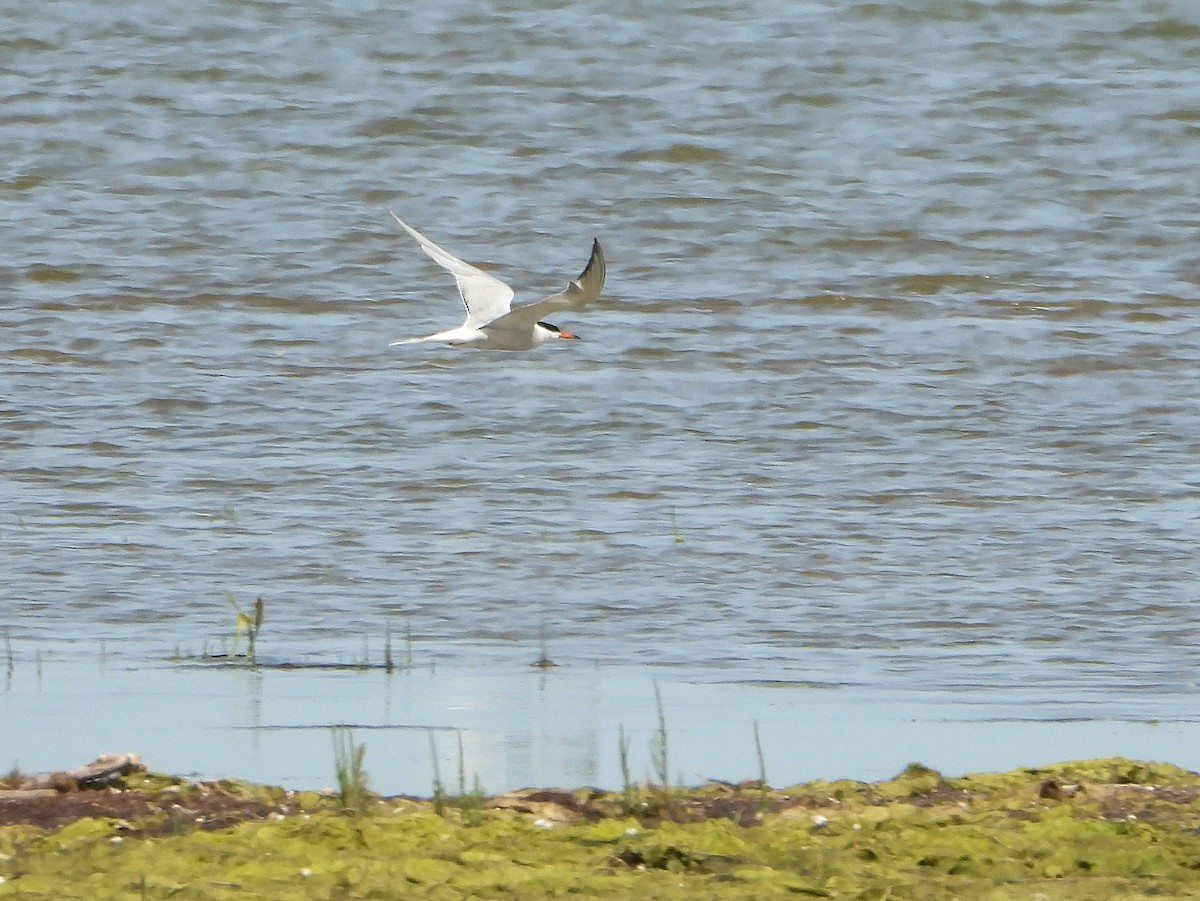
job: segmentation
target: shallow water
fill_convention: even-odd
[[[278,662],[346,661],[409,634],[432,703],[452,704],[451,672],[477,673],[525,699],[529,663],[548,652],[578,688],[630,671],[628,705],[645,712],[651,684],[744,686],[705,703],[756,710],[750,683],[806,683],[854,700],[944,709],[1032,692],[1067,718],[1098,703],[1112,720],[1187,719],[1195,677],[1197,498],[1200,494],[1195,149],[1200,129],[1200,16],[1185,2],[839,2],[573,6],[453,3],[418,12],[373,4],[213,3],[200,8],[169,2],[123,6],[56,2],[10,13],[0,44],[0,350],[7,362],[0,399],[0,620],[24,669],[41,653],[84,675],[97,651],[157,686],[160,660],[228,649],[237,605],[267,604],[259,654]],[[443,273],[391,224],[388,206],[452,251],[492,268],[530,298],[576,274],[598,236],[610,261],[605,301],[556,321],[586,339],[519,356],[386,344],[457,323],[461,308]],[[44,710],[35,708],[0,747],[35,768]],[[314,697],[341,698],[337,677],[306,673]],[[21,710],[30,681],[15,681],[7,703]],[[588,743],[563,721],[562,747]]]
[[[202,778],[231,776],[306,790],[334,785],[333,725],[347,728],[352,741],[366,746],[365,767],[373,788],[381,792],[431,795],[437,779],[453,794],[478,784],[488,792],[524,787],[621,787],[625,781],[661,781],[658,748],[666,735],[666,766],[672,782],[696,784],[712,778],[735,781],[762,775],[779,787],[815,778],[885,779],[913,760],[952,773],[1004,770],[1107,753],[1139,759],[1163,759],[1200,769],[1200,718],[1194,712],[1194,691],[1151,697],[1132,717],[1127,704],[1100,698],[1067,704],[1039,690],[974,691],[966,702],[954,695],[766,681],[681,680],[675,668],[649,675],[644,667],[580,666],[545,671],[514,667],[455,665],[393,671],[236,669],[170,663],[132,667],[95,656],[85,661],[57,657],[13,668],[0,699],[15,764],[26,770],[74,769],[92,749],[135,751],[156,769]]]

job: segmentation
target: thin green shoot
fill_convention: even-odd
[[[669,742],[665,714],[659,685],[655,680],[654,687],[658,725],[650,743],[651,762],[658,791],[660,804],[667,816],[671,814],[672,800],[669,755]]]
[[[652,767],[659,786],[666,788],[670,785],[669,748],[668,735],[663,704],[659,685],[655,680],[654,689],[658,726],[651,740],[650,750]]]
[[[458,748],[458,774],[459,790],[458,803],[463,824],[467,826],[476,826],[481,823],[484,803],[486,799],[478,774],[474,776],[473,790],[468,791],[466,785],[465,750],[462,729],[456,732]]]
[[[619,725],[618,736],[618,748],[622,782],[622,812],[626,815],[630,815],[635,811],[637,804],[637,791],[631,776],[630,763],[630,737],[626,734],[623,725]]]
[[[432,765],[433,784],[432,789],[432,801],[435,813],[440,816],[445,816],[447,797],[444,784],[441,779],[438,753],[434,729],[429,729],[427,732],[430,746]]]
[[[460,728],[456,733],[458,756],[458,775],[459,793],[460,797],[466,794],[465,759],[465,750],[462,731]]]
[[[460,807],[463,825],[472,827],[480,825],[483,820],[483,812],[487,797],[477,772],[473,778],[473,789],[460,798]]]
[[[370,805],[371,797],[368,777],[364,768],[366,744],[354,744],[352,729],[333,727],[332,733],[339,803],[342,812],[352,816],[358,816],[366,813]]]
[[[757,759],[759,768],[759,785],[760,797],[759,801],[760,811],[764,813],[768,811],[771,805],[769,784],[767,780],[765,758],[760,735],[759,724],[756,718],[753,722],[753,734]]]

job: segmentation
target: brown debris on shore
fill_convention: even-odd
[[[128,823],[130,831],[148,835],[176,830],[184,823],[207,830],[224,828],[242,820],[264,818],[274,813],[286,812],[286,806],[248,795],[235,783],[209,782],[192,785],[156,776],[151,787],[143,789],[126,787],[124,778],[147,770],[137,754],[103,755],[88,765],[72,770],[27,776],[15,771],[0,779],[0,826],[28,825],[47,830],[59,829],[81,819],[92,817],[112,819]]]
[[[139,756],[106,754],[84,767],[29,776],[15,771],[0,778],[0,826],[25,825],[51,832],[88,817],[114,819],[127,832],[148,837],[191,829],[218,830],[242,821],[284,817],[300,810],[337,807],[329,792],[300,792],[230,780],[196,782],[148,772]],[[980,790],[915,764],[887,785],[852,782],[818,783],[781,792],[753,779],[732,783],[716,780],[688,789],[639,788],[635,795],[598,789],[526,789],[473,800],[482,809],[513,812],[548,825],[571,825],[631,816],[648,825],[667,822],[692,824],[724,819],[743,827],[758,826],[766,816],[811,818],[820,829],[826,817],[847,806],[882,807],[897,801],[932,813],[957,814],[970,810],[981,797]],[[1140,819],[1151,822],[1163,816],[1161,804],[1178,816],[1186,811],[1200,829],[1200,813],[1193,813],[1200,798],[1200,783],[1155,787],[1137,783],[1143,768],[1135,764],[1128,772],[1071,781],[1036,770],[1026,770],[1033,783],[1007,789],[1019,806],[1087,802],[1106,820]],[[435,803],[424,799],[374,797],[370,805],[421,807]],[[450,799],[450,806],[458,806],[464,799]]]

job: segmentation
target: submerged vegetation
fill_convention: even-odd
[[[257,663],[256,647],[258,635],[260,631],[264,620],[265,606],[262,596],[257,597],[252,615],[242,610],[230,593],[228,599],[235,611],[235,629],[232,656],[238,656],[238,647],[242,634],[245,633],[248,645],[247,656],[251,663]]]
[[[414,669],[414,640],[410,621],[404,620],[404,652],[397,658],[391,623],[386,624],[380,639],[379,658],[373,658],[370,641],[365,634],[362,638],[362,653],[357,659],[319,660],[303,659],[261,658],[258,653],[258,642],[266,614],[266,602],[262,596],[257,597],[251,611],[244,610],[228,591],[225,597],[235,613],[232,636],[222,638],[213,649],[206,640],[197,654],[176,644],[170,659],[176,665],[192,666],[197,665],[272,670],[302,670],[351,671],[382,670],[389,674],[409,672]],[[9,675],[11,679],[12,655],[9,650]],[[246,651],[241,649],[243,635],[246,640]]]
[[[347,817],[345,792],[299,793],[233,782],[195,784],[139,772],[122,777],[115,790],[66,792],[0,803],[0,898],[393,898],[603,897],[740,899],[786,897],[882,899],[1021,898],[1064,899],[1193,898],[1200,892],[1200,775],[1171,766],[1111,758],[952,779],[918,764],[885,782],[820,781],[775,791],[756,781],[672,790],[672,805],[632,815],[622,792],[531,790],[455,804],[382,798],[366,794],[360,747],[344,734],[341,756],[365,788],[359,815]],[[50,815],[57,808],[75,811],[64,818]]]

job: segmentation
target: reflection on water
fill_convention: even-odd
[[[463,773],[469,789],[476,778],[488,793],[532,786],[621,788],[619,735],[629,737],[630,776],[640,781],[655,777],[650,749],[659,728],[656,690],[662,699],[672,778],[691,785],[713,778],[737,781],[760,772],[753,731],[759,728],[768,778],[777,787],[815,778],[887,779],[915,760],[951,773],[1029,766],[1105,753],[1200,767],[1200,724],[1190,695],[1158,696],[1131,718],[1120,704],[1098,697],[1090,703],[1063,703],[1030,690],[992,692],[964,706],[950,698],[812,684],[653,680],[641,667],[519,668],[420,667],[388,675],[383,671],[253,670],[171,665],[129,668],[93,660],[53,658],[36,668],[22,658],[0,698],[9,758],[27,771],[67,768],[104,751],[137,751],[152,768],[204,778],[230,776],[307,789],[333,784],[332,726],[350,725],[356,741],[367,745],[367,769],[376,791],[431,795],[434,777],[430,733],[437,749],[440,778],[457,791],[461,736]]]
[[[450,671],[484,672],[524,703],[531,680],[506,681],[539,655],[540,634],[569,671],[631,672],[629,710],[656,676],[720,699],[714,680],[832,684],[870,703],[999,702],[1018,689],[1125,722],[1195,683],[1199,430],[1194,168],[1200,22],[1191,6],[1147,0],[1118,4],[843,2],[569,6],[448,4],[420,13],[364,0],[346,6],[53,4],[12,11],[1,39],[0,352],[6,361],[0,401],[0,624],[26,654],[104,640],[117,668],[215,648],[232,634],[232,604],[267,603],[260,651],[291,662],[339,661],[407,633],[438,671],[430,715],[440,723],[457,702]],[[560,324],[586,339],[522,356],[388,347],[390,339],[434,330],[458,309],[442,273],[390,224],[388,206],[448,247],[531,292],[559,289],[597,236],[610,256],[607,299]],[[264,683],[303,685],[317,699],[341,698],[342,675],[266,673]],[[541,745],[527,738],[519,771],[536,773]],[[610,716],[581,703],[579,729]],[[594,725],[600,771],[611,730]]]

